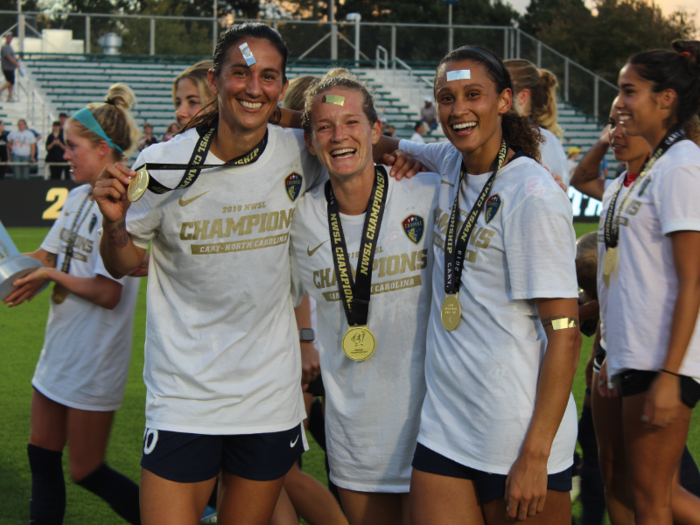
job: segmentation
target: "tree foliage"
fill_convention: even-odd
[[[616,82],[619,70],[631,55],[642,50],[653,48],[668,48],[672,40],[679,38],[692,38],[696,31],[695,25],[687,12],[677,11],[665,17],[659,6],[642,0],[597,0],[594,12],[587,9],[580,0],[532,0],[521,25],[522,29],[536,37],[570,58],[580,63],[611,81]]]

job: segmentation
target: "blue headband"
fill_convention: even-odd
[[[95,118],[89,108],[85,107],[71,116],[83,125],[89,130],[96,134],[105,140],[110,147],[114,148],[123,153],[123,150],[109,138]]]

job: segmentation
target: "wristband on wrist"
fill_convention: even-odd
[[[313,342],[315,339],[315,333],[313,329],[309,328],[303,328],[299,330],[299,336],[300,342]]]
[[[662,368],[661,370],[660,368],[660,372],[662,372],[678,377],[683,377],[681,374],[675,373]]]

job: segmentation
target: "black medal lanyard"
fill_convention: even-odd
[[[356,326],[366,326],[371,293],[371,280],[374,257],[383,215],[387,200],[388,186],[388,177],[383,167],[375,166],[375,179],[363,228],[355,280],[353,279],[337,201],[334,195],[330,181],[326,181],[325,190],[329,228],[336,279],[341,300],[344,307],[349,327]]]
[[[67,274],[69,272],[71,261],[73,257],[75,243],[77,239],[79,230],[84,222],[86,217],[88,216],[94,202],[95,201],[90,201],[90,205],[84,215],[82,215],[82,211],[92,194],[91,190],[86,196],[81,205],[72,224],[65,252],[65,257],[61,269],[62,272]]]
[[[619,237],[619,218],[625,207],[626,202],[633,192],[637,185],[649,172],[657,160],[666,153],[672,145],[685,139],[686,135],[684,129],[672,129],[664,138],[651,157],[647,158],[636,180],[626,195],[625,199],[622,203],[617,214],[615,214],[616,204],[621,190],[624,184],[624,179],[622,180],[614,194],[607,212],[604,225],[604,238],[606,249],[617,248]]]
[[[216,130],[216,126],[211,128],[197,128],[199,137],[188,164],[145,163],[133,171],[137,171],[144,168],[148,171],[152,171],[185,169],[185,173],[176,187],[169,188],[161,184],[153,177],[149,175],[148,190],[157,194],[163,194],[178,189],[185,189],[192,185],[197,179],[202,169],[219,168],[230,166],[243,166],[256,162],[265,150],[268,142],[269,131],[266,131],[262,140],[248,152],[223,164],[204,164]]]
[[[479,215],[483,209],[491,188],[498,173],[505,163],[509,149],[509,140],[504,135],[497,159],[497,167],[483,187],[459,233],[459,237],[455,240],[455,236],[457,225],[457,217],[459,213],[459,195],[462,182],[467,170],[462,162],[459,181],[455,187],[456,191],[455,197],[446,234],[445,249],[445,295],[456,295],[459,290],[464,259],[469,238],[476,224]]]

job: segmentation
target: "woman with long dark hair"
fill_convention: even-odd
[[[411,483],[411,511],[413,524],[504,523],[515,518],[540,523],[571,523],[571,468],[576,435],[576,408],[570,393],[582,339],[578,327],[577,285],[574,263],[575,243],[570,202],[539,161],[540,129],[512,109],[513,89],[507,68],[495,54],[478,46],[465,46],[450,53],[441,62],[436,72],[434,88],[440,123],[449,142],[421,146],[402,141],[400,145],[432,171],[444,174],[434,235],[433,301],[427,339],[426,376],[427,389]]]

